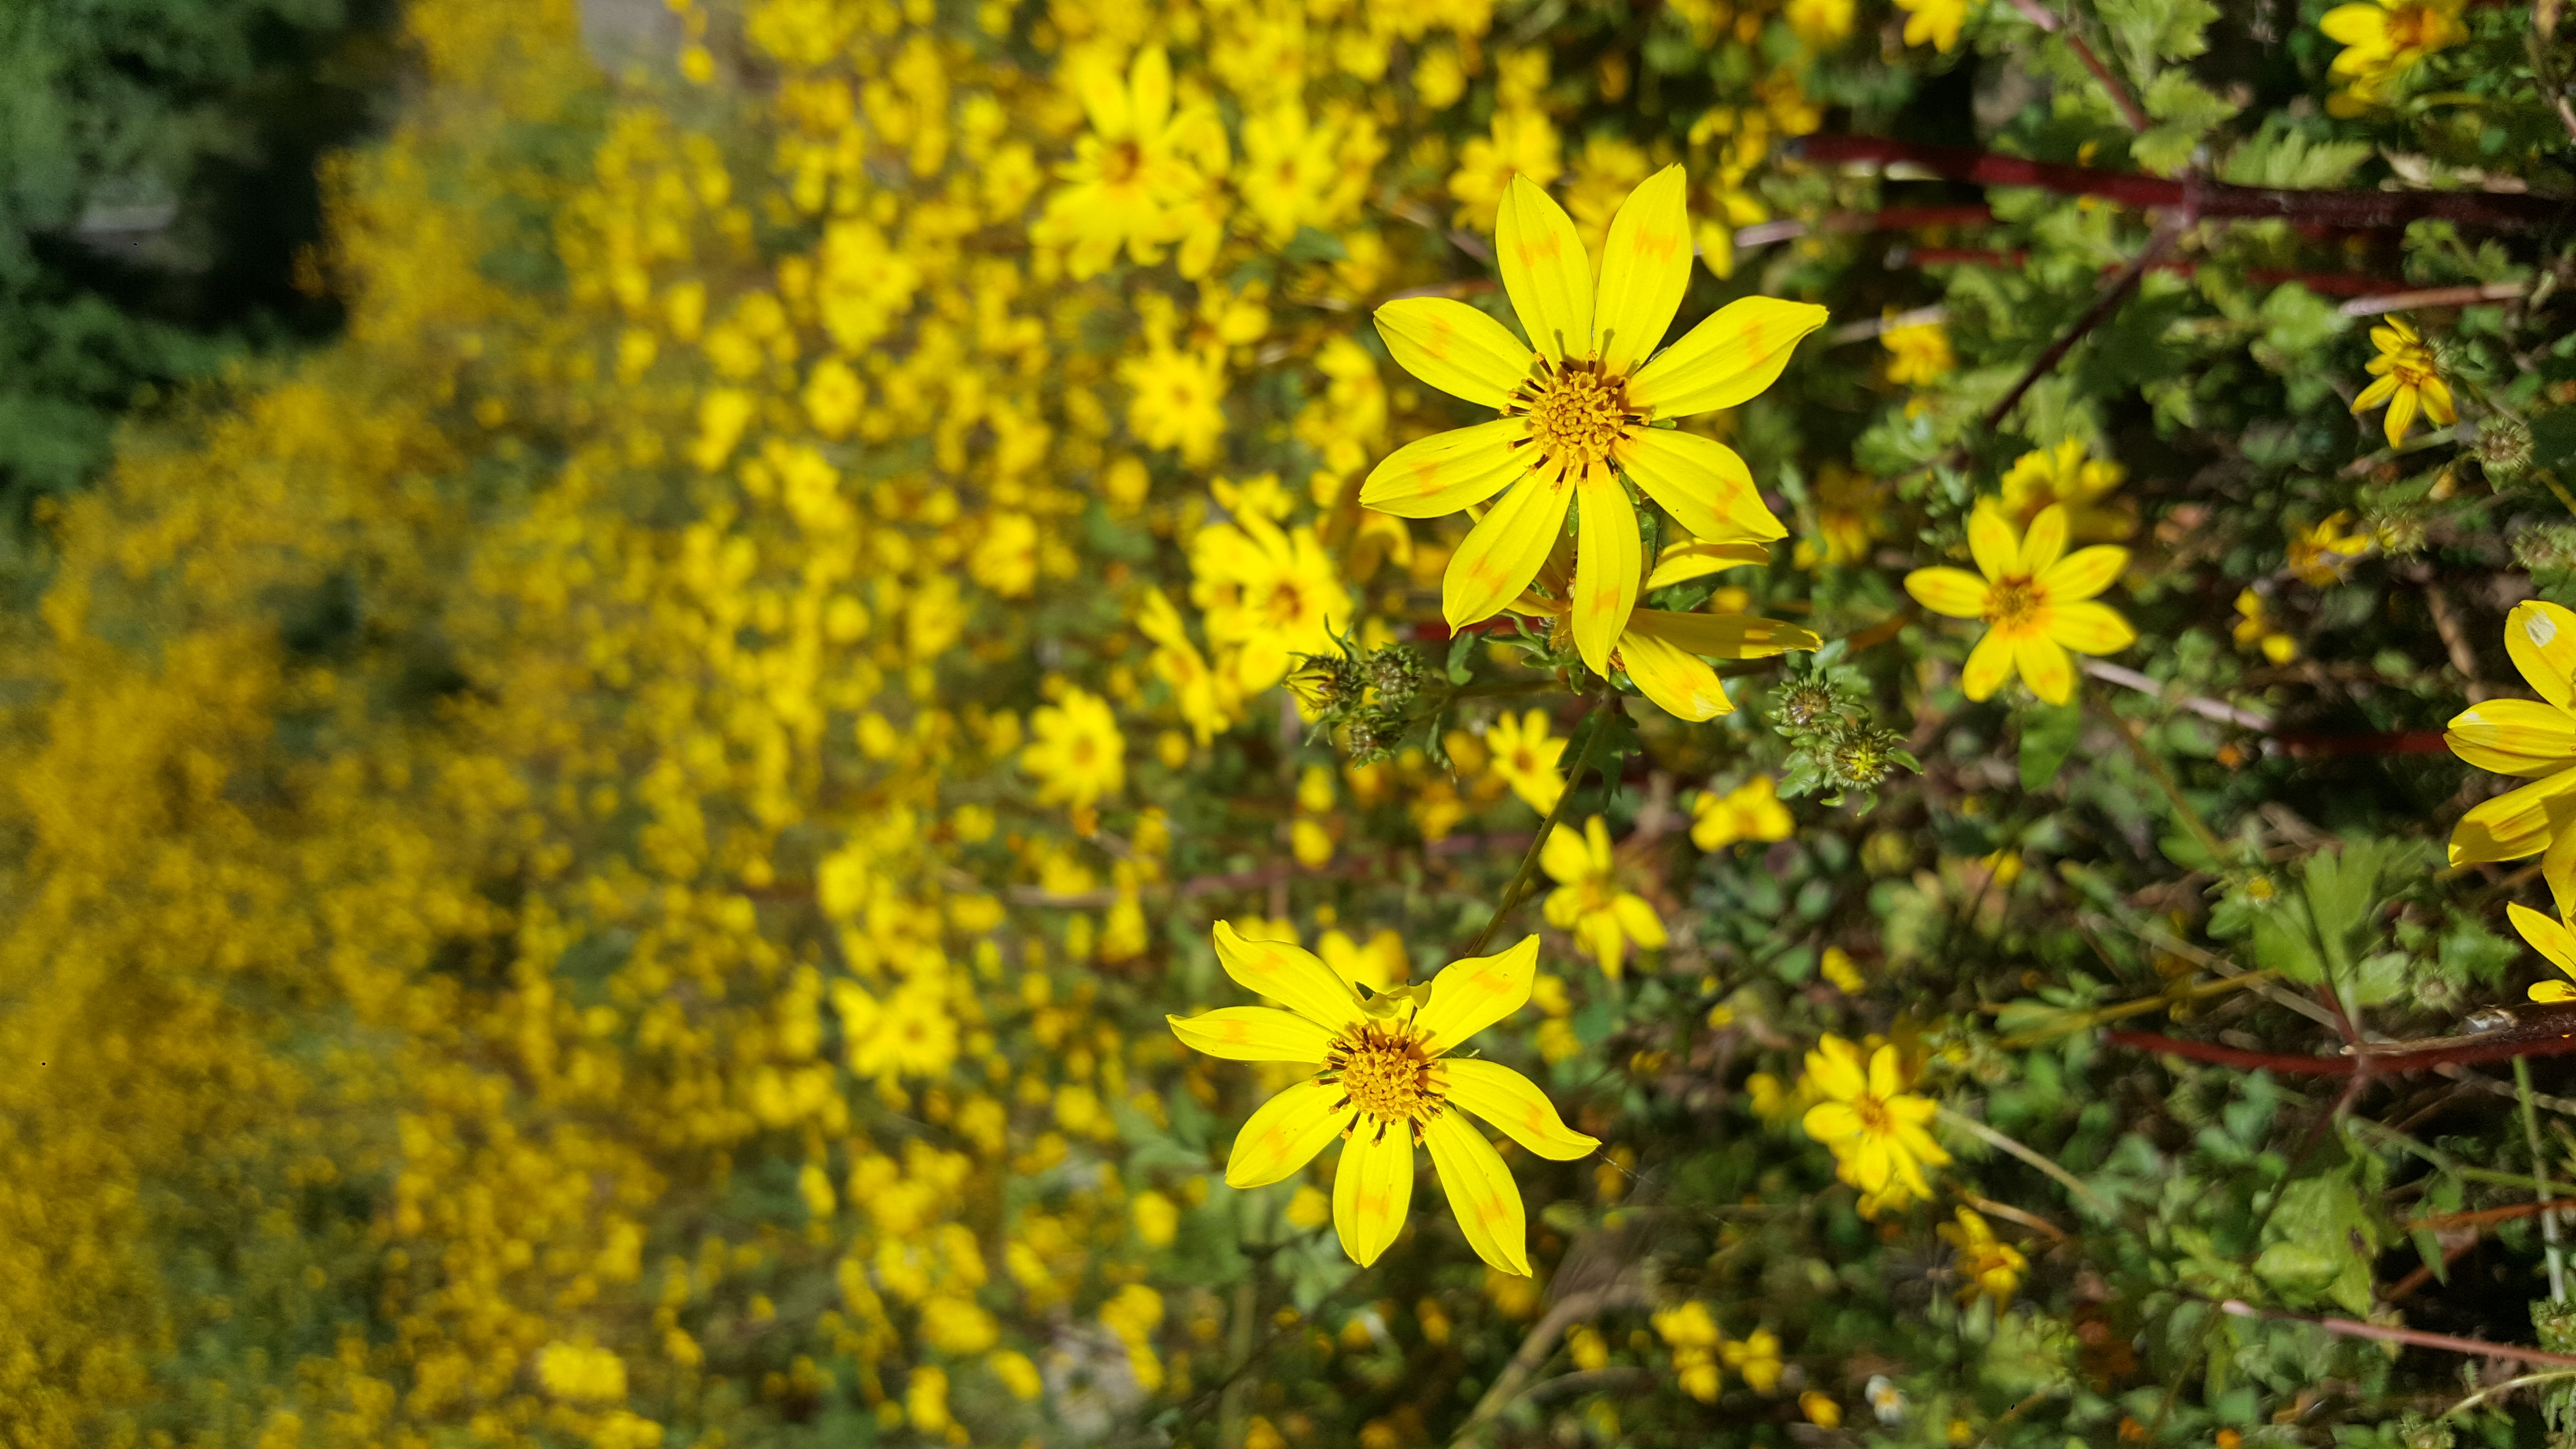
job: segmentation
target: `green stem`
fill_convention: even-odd
[[[2141,766],[2151,777],[2173,808],[2178,819],[2216,863],[2223,863],[2229,854],[2228,849],[2187,798],[2163,763],[2146,745],[2139,730],[2129,721],[2104,704],[2088,689],[2085,695],[2086,703],[2101,717],[2107,720]]]
[[[2554,1196],[2547,1172],[2545,1151],[2538,1125],[2527,1058],[2515,1057],[2513,1061],[2521,1114],[2538,1184],[2537,1199],[2544,1206],[2540,1216],[2553,1303],[2567,1299],[2564,1261],[2557,1228],[2556,1213],[2547,1209]]]
[[[1587,735],[1568,772],[1558,799],[1537,831],[1517,871],[1496,908],[1462,956],[1470,958],[1481,955],[1487,943],[1504,918],[1519,905],[1538,866],[1539,859],[1580,782],[1603,731],[1597,728]],[[1575,730],[1580,733],[1602,706],[1595,698],[1575,724]]]
[[[2026,1145],[1984,1123],[1945,1106],[1937,1108],[1940,1120],[2030,1165],[2058,1182],[2105,1219],[2116,1218],[2117,1210],[2069,1171]]]

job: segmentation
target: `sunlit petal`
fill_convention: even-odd
[[[1485,1060],[1452,1058],[1441,1063],[1450,1103],[1475,1114],[1536,1155],[1556,1160],[1573,1160],[1587,1155],[1599,1147],[1598,1140],[1568,1128],[1553,1104],[1526,1076],[1505,1066]]]
[[[1488,1140],[1461,1113],[1445,1112],[1430,1119],[1423,1131],[1440,1183],[1471,1246],[1485,1262],[1505,1272],[1527,1277],[1526,1222],[1520,1192],[1507,1167]]]
[[[1308,1164],[1343,1128],[1353,1114],[1339,1086],[1308,1081],[1295,1084],[1263,1104],[1246,1123],[1233,1144],[1226,1170],[1226,1184],[1239,1189],[1258,1187],[1283,1180]]]
[[[2031,522],[2023,540],[2014,572],[2035,578],[2042,576],[2064,556],[2069,530],[2067,511],[2062,505],[2053,504],[2041,510]]]
[[[2570,680],[2576,673],[2576,612],[2547,601],[2528,600],[2516,605],[2508,614],[2504,632],[2509,657],[2532,689],[2550,703],[2562,709],[2576,708],[2576,683]]]
[[[1748,466],[1731,448],[1710,439],[1670,429],[1646,429],[1629,435],[1614,448],[1614,457],[1641,490],[1696,538],[1734,543],[1768,541],[1786,536],[1786,529],[1762,502]]]
[[[1428,1049],[1438,1054],[1456,1050],[1477,1033],[1518,1011],[1530,998],[1535,980],[1540,938],[1533,934],[1511,948],[1491,956],[1461,959],[1448,965],[1431,982],[1431,1000],[1414,1018],[1414,1026],[1428,1038]]]
[[[1639,608],[1631,617],[1629,637],[1642,635],[1666,642],[1693,654],[1728,659],[1768,658],[1784,652],[1817,648],[1822,642],[1817,635],[1799,625],[1747,615],[1686,613]]]
[[[1337,1032],[1360,1019],[1364,1013],[1355,991],[1318,958],[1293,944],[1246,940],[1228,922],[1219,920],[1213,928],[1213,940],[1221,965],[1236,982],[1258,995],[1279,1002],[1328,1031]]]
[[[1334,1224],[1346,1253],[1363,1268],[1373,1263],[1400,1234],[1410,1211],[1414,1177],[1414,1145],[1409,1123],[1385,1123],[1364,1116],[1344,1148],[1333,1179]]]
[[[1386,303],[1374,313],[1377,327],[1395,361],[1422,381],[1469,402],[1501,409],[1528,374],[1533,354],[1498,321],[1457,300],[1442,298],[1405,298]]]
[[[1636,627],[1636,620],[1653,611],[1638,610],[1620,644],[1620,662],[1639,690],[1660,707],[1680,719],[1698,722],[1732,710],[1732,706],[1714,669],[1694,654]]]
[[[1600,365],[1613,376],[1627,372],[1662,342],[1690,282],[1693,253],[1684,168],[1676,163],[1656,173],[1631,192],[1612,219],[1604,245],[1594,320]]]
[[[1594,285],[1589,257],[1571,218],[1542,188],[1522,175],[1515,175],[1500,206],[1495,246],[1505,291],[1536,350],[1554,359],[1588,358],[1592,353]]]
[[[2071,657],[2062,645],[2046,635],[2033,635],[2019,639],[2014,646],[2015,665],[2023,679],[2041,700],[2054,705],[2064,705],[2073,695],[2074,671]]]
[[[2090,599],[2107,589],[2125,570],[2130,551],[2116,546],[2099,545],[2079,550],[2054,563],[2037,575],[2052,602]]]
[[[1627,493],[1606,470],[1589,471],[1576,486],[1579,515],[1578,558],[1570,610],[1576,644],[1587,666],[1605,677],[1611,670],[1610,659],[1635,607],[1643,575],[1642,548],[1637,519]]]
[[[2021,542],[2011,523],[1990,500],[1982,500],[1972,509],[1967,526],[1967,537],[1973,558],[1981,572],[1990,580],[1998,580],[2014,574],[2021,551]]]
[[[1529,437],[1525,418],[1504,418],[1419,439],[1390,454],[1371,471],[1363,485],[1360,501],[1364,507],[1404,518],[1437,518],[1486,501],[1527,471],[1536,454],[1528,445],[1514,447]]]
[[[2117,652],[2136,642],[2136,631],[2123,615],[2107,606],[2091,600],[2053,605],[2050,610],[2045,631],[2046,637],[2067,648],[2081,653],[2098,655]]]
[[[1226,1007],[1189,1018],[1166,1016],[1172,1030],[1185,1044],[1208,1055],[1235,1060],[1274,1062],[1321,1063],[1328,1053],[1333,1034],[1307,1018],[1293,1012],[1264,1007]]]
[[[1935,567],[1913,570],[1903,581],[1907,593],[1928,609],[1936,613],[1958,618],[1980,618],[1989,606],[1990,587],[1986,578],[1955,568]]]
[[[2556,833],[2576,829],[2576,769],[2541,779],[2473,807],[2456,825],[2449,843],[2449,863],[2454,865],[2512,860],[2542,852]]]
[[[1971,701],[1984,701],[2012,679],[2016,668],[2013,641],[1999,630],[1989,630],[1971,651],[1963,669],[1962,690]]]
[[[1524,475],[1471,530],[1448,566],[1444,579],[1443,608],[1452,630],[1491,617],[1529,586],[1561,532],[1572,493],[1571,481],[1554,471],[1540,470]]]
[[[1639,370],[1629,384],[1628,400],[1659,418],[1678,418],[1739,405],[1764,391],[1779,377],[1798,341],[1824,323],[1828,315],[1824,307],[1766,297],[1747,297],[1724,306]]]
[[[2576,767],[2576,717],[2552,705],[2526,700],[2495,699],[2479,702],[2451,719],[2445,741],[2459,758],[2479,768],[2510,775],[2538,776]]]

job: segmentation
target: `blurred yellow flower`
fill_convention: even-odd
[[[1693,801],[1692,843],[1703,851],[1714,851],[1739,841],[1776,841],[1788,839],[1794,830],[1794,820],[1786,806],[1777,797],[1775,783],[1770,775],[1756,775],[1723,797],[1708,791],[1700,792]]]
[[[2321,33],[2345,46],[2330,65],[2329,77],[2344,82],[2344,88],[2329,99],[2328,111],[2347,118],[2387,101],[2389,88],[2402,74],[2430,54],[2465,42],[2470,37],[2460,17],[2465,0],[2367,0],[2333,7],[2318,20]]]
[[[2077,543],[2116,542],[2132,536],[2137,519],[2127,510],[2103,505],[2125,479],[2125,468],[2111,460],[2089,458],[2084,442],[2070,438],[2051,448],[2024,453],[2001,477],[2001,506],[2008,519],[2026,529],[2043,509],[2055,503],[2067,509],[2070,541]]]
[[[1629,942],[1647,949],[1661,949],[1667,942],[1666,930],[1650,904],[1641,896],[1621,888],[1605,821],[1595,814],[1580,833],[1564,825],[1558,825],[1542,850],[1540,865],[1560,886],[1548,896],[1543,912],[1549,924],[1575,933],[1611,978],[1620,978]]]
[[[1820,1428],[1828,1430],[1838,1428],[1842,1421],[1842,1412],[1837,1401],[1822,1392],[1810,1390],[1800,1394],[1798,1402],[1801,1411],[1808,1420]],[[1909,24],[1909,35],[1913,27]]]
[[[1941,53],[1948,54],[1957,48],[1961,31],[1969,9],[1969,0],[1895,0],[1908,17],[1902,35],[1907,45],[1933,44]]]
[[[1758,1328],[1742,1340],[1731,1340],[1724,1343],[1720,1351],[1726,1366],[1738,1372],[1753,1391],[1768,1394],[1776,1387],[1784,1369],[1779,1337],[1768,1328]]]
[[[2287,551],[2287,569],[2310,587],[2325,588],[2342,581],[2351,564],[2366,555],[2375,544],[2369,535],[2344,532],[2352,517],[2348,511],[2337,511],[2305,531],[2292,526]]]
[[[1822,307],[1756,297],[1731,303],[1660,354],[1656,352],[1689,284],[1692,252],[1684,173],[1673,165],[1636,187],[1611,221],[1597,280],[1572,219],[1536,183],[1515,176],[1503,200],[1496,241],[1503,286],[1530,342],[1526,344],[1485,313],[1449,298],[1405,298],[1377,309],[1377,326],[1396,362],[1428,384],[1503,414],[1492,422],[1422,438],[1382,460],[1363,485],[1362,504],[1396,516],[1430,519],[1500,499],[1481,516],[1449,563],[1444,580],[1443,612],[1452,630],[1493,616],[1530,586],[1574,511],[1579,537],[1570,602],[1575,645],[1589,667],[1606,677],[1646,574],[1638,523],[1621,475],[1673,516],[1687,534],[1714,543],[1765,542],[1787,532],[1763,505],[1744,460],[1712,439],[1651,425],[1743,403],[1775,381],[1797,341],[1826,318]]]
[[[2407,322],[2393,316],[2369,333],[2379,355],[2371,359],[2365,369],[2378,378],[2356,397],[2350,409],[2354,416],[2385,403],[2384,434],[2391,449],[2401,445],[2419,411],[2446,428],[2458,421],[2453,396],[2441,374],[2434,353]]]
[[[1955,368],[1956,360],[1942,322],[1925,322],[1885,329],[1878,339],[1889,356],[1887,375],[1891,382],[1914,387],[1928,386]],[[1955,0],[1927,0],[1933,4],[1955,3]]]
[[[1124,738],[1106,701],[1079,688],[1068,688],[1059,704],[1038,707],[1030,716],[1031,730],[1035,738],[1022,752],[1021,765],[1040,782],[1037,797],[1040,803],[1087,807],[1122,789],[1125,781]]]
[[[1550,1100],[1522,1075],[1491,1061],[1449,1055],[1480,1031],[1519,1010],[1530,998],[1538,949],[1536,936],[1496,956],[1459,960],[1425,983],[1362,1001],[1351,985],[1317,958],[1293,946],[1246,940],[1221,921],[1213,930],[1218,957],[1226,972],[1246,990],[1287,1007],[1223,1007],[1190,1019],[1166,1018],[1182,1042],[1210,1055],[1235,1060],[1311,1064],[1315,1075],[1272,1098],[1245,1123],[1230,1154],[1225,1180],[1246,1189],[1284,1180],[1302,1168],[1336,1135],[1347,1143],[1334,1174],[1333,1217],[1343,1248],[1362,1266],[1374,1262],[1402,1230],[1411,1206],[1415,1146],[1424,1146],[1470,1244],[1486,1263],[1509,1274],[1528,1274],[1524,1207],[1508,1166],[1465,1114],[1474,1113],[1538,1156],[1567,1161],[1590,1154],[1599,1142],[1566,1127]]]
[[[1990,626],[1966,661],[1961,686],[1970,700],[1986,700],[2018,672],[2041,700],[2064,705],[2073,694],[2075,670],[2067,651],[2106,655],[2133,644],[2137,634],[2119,613],[2091,599],[2115,582],[2130,557],[2126,549],[2100,544],[2067,554],[2067,514],[2055,504],[2040,511],[2026,536],[2021,536],[1990,501],[1981,501],[1968,520],[1969,545],[1983,578],[1952,567],[1917,569],[1903,580],[1908,593],[1933,612],[1954,617],[1984,619]]]
[[[1482,743],[1492,754],[1487,768],[1526,804],[1543,816],[1553,810],[1566,785],[1558,764],[1568,740],[1552,736],[1547,712],[1532,708],[1519,718],[1505,712],[1488,730]]]
[[[2009,1305],[2027,1263],[2022,1252],[1996,1238],[1985,1217],[1963,1205],[1955,1209],[1955,1223],[1938,1226],[1938,1236],[1953,1247],[1957,1255],[1954,1270],[1964,1282],[1956,1294],[1962,1306],[1981,1294],[1990,1298],[1998,1312]]]
[[[2268,614],[2263,596],[2251,586],[2241,590],[2234,606],[2239,617],[2232,630],[2232,636],[2239,649],[2256,649],[2274,665],[2285,665],[2298,655],[2298,646],[2295,640],[2274,626]]]

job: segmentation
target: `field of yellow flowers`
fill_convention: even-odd
[[[2555,0],[675,0],[635,55],[603,65],[571,0],[408,0],[395,124],[327,165],[328,240],[298,267],[349,309],[330,346],[236,371],[30,522],[0,618],[0,1445],[10,1449],[998,1446],[2499,1446],[2575,1437],[2576,1188],[2576,369],[2576,28]]]

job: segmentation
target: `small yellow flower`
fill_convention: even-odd
[[[1558,762],[1568,741],[1551,735],[1547,712],[1534,708],[1518,719],[1506,713],[1488,730],[1483,743],[1491,752],[1490,772],[1508,786],[1526,804],[1543,815],[1553,810],[1566,785]]]
[[[1822,1392],[1810,1390],[1801,1394],[1798,1401],[1801,1410],[1808,1420],[1821,1428],[1830,1430],[1839,1427],[1842,1420],[1842,1412],[1837,1401]]]
[[[2379,353],[2365,368],[2378,379],[2356,397],[2350,411],[2356,415],[2385,403],[2384,431],[2390,448],[2401,445],[2419,411],[2446,428],[2458,420],[2451,390],[2441,376],[2432,350],[2404,320],[2391,316],[2386,325],[2372,328],[2370,336]]]
[[[1559,824],[1541,853],[1541,865],[1560,885],[1546,900],[1544,914],[1548,924],[1577,933],[1610,978],[1620,978],[1629,942],[1647,949],[1659,949],[1667,943],[1666,931],[1650,904],[1639,895],[1620,889],[1605,820],[1593,815],[1581,833]]]
[[[1529,177],[1515,175],[1502,199],[1495,245],[1504,289],[1527,337],[1526,343],[1482,311],[1445,298],[1404,298],[1377,309],[1376,324],[1395,360],[1423,382],[1500,413],[1494,421],[1421,439],[1385,458],[1363,483],[1361,504],[1399,517],[1434,518],[1493,501],[1452,557],[1444,577],[1443,613],[1453,629],[1494,616],[1530,587],[1573,513],[1579,537],[1570,600],[1574,644],[1591,670],[1607,677],[1647,573],[1629,483],[1671,515],[1685,534],[1716,544],[1762,543],[1787,533],[1764,505],[1743,458],[1713,439],[1653,424],[1739,405],[1772,385],[1799,339],[1826,320],[1823,307],[1754,296],[1731,304],[1658,353],[1690,282],[1692,249],[1685,174],[1676,164],[1645,180],[1620,205],[1609,226],[1597,277],[1572,218]]]
[[[2242,649],[2256,649],[2274,665],[2285,665],[2298,655],[2297,641],[2275,627],[2268,617],[2263,599],[2255,589],[2248,587],[2240,592],[2235,604],[2239,618],[2233,629],[2234,642]]]
[[[1880,335],[1880,342],[1889,355],[1887,374],[1890,381],[1902,385],[1919,387],[1931,384],[1955,368],[1956,359],[1943,325],[1936,321],[1886,329]]]
[[[2292,527],[2287,552],[2287,570],[2311,587],[2326,588],[2342,581],[2351,565],[2369,552],[2374,545],[2370,536],[2344,532],[2352,516],[2348,511],[2337,511],[2305,531]]]
[[[1411,1207],[1416,1145],[1425,1146],[1471,1246],[1486,1263],[1508,1274],[1528,1275],[1524,1207],[1508,1166],[1466,1114],[1481,1117],[1537,1156],[1569,1161],[1591,1153],[1599,1142],[1566,1127],[1550,1100],[1522,1075],[1491,1061],[1450,1055],[1474,1035],[1519,1010],[1531,997],[1538,951],[1535,935],[1499,955],[1457,961],[1427,983],[1362,1000],[1351,985],[1314,956],[1291,945],[1247,940],[1221,921],[1212,934],[1221,965],[1240,986],[1287,1009],[1240,1005],[1167,1021],[1185,1044],[1210,1055],[1235,1060],[1312,1065],[1313,1076],[1286,1089],[1255,1112],[1237,1135],[1226,1169],[1227,1184],[1242,1190],[1281,1181],[1298,1172],[1338,1135],[1347,1142],[1334,1174],[1333,1219],[1345,1252],[1363,1266],[1375,1261],[1401,1232]]]
[[[1908,1197],[1929,1197],[1931,1189],[1922,1169],[1947,1165],[1952,1159],[1923,1128],[1938,1112],[1929,1098],[1904,1093],[1896,1047],[1882,1044],[1864,1063],[1859,1046],[1828,1033],[1806,1057],[1807,1071],[1801,1085],[1820,1099],[1802,1119],[1806,1132],[1834,1152],[1840,1178],[1886,1206],[1898,1206]]]
[[[2084,443],[2070,438],[2051,449],[2034,450],[2021,456],[2003,476],[2000,483],[2003,511],[2018,526],[2027,527],[2042,509],[2055,503],[2068,509],[2070,540],[2077,543],[2114,542],[2126,539],[2135,531],[2136,519],[2126,510],[2105,506],[2105,500],[2125,481],[2125,469],[2113,461],[2089,458]]]
[[[1847,994],[1858,994],[1866,989],[1867,983],[1850,954],[1839,947],[1828,947],[1823,951],[1818,972],[1837,989]]]
[[[2319,19],[2320,32],[2346,47],[2331,64],[2329,75],[2345,82],[2345,89],[2329,99],[2329,113],[2348,117],[2385,102],[2390,85],[2429,54],[2467,41],[2468,33],[2460,18],[2465,0],[2368,0],[2337,6]]]
[[[1750,1388],[1759,1393],[1769,1394],[1776,1387],[1784,1371],[1780,1340],[1771,1330],[1761,1327],[1742,1340],[1728,1340],[1719,1349],[1725,1365],[1739,1373]]]
[[[1884,535],[1884,490],[1877,480],[1834,461],[1824,464],[1813,492],[1817,521],[1818,540],[1800,539],[1794,548],[1793,562],[1797,567],[1840,566],[1867,562],[1871,545]]]
[[[2541,701],[2494,699],[2479,702],[2450,720],[2445,741],[2456,755],[2473,766],[2498,773],[2533,778],[2531,783],[2474,806],[2457,824],[2448,846],[2452,865],[2504,861],[2542,854],[2543,872],[2563,916],[2576,908],[2576,612],[2552,603],[2525,600],[2508,613],[2504,633],[2508,654]]]
[[[1983,1216],[1964,1206],[1955,1209],[1956,1224],[1939,1226],[1937,1234],[1957,1251],[1956,1271],[1964,1281],[1956,1296],[1963,1306],[1981,1293],[1991,1298],[1998,1313],[2009,1304],[2027,1264],[2021,1251],[1998,1240]]]
[[[1990,502],[1980,502],[1967,527],[1971,552],[1984,577],[1946,566],[1916,570],[1904,580],[1906,591],[1931,611],[1954,617],[1983,619],[1992,625],[1967,658],[1962,684],[1970,700],[1986,700],[2018,672],[2040,699],[2064,705],[2074,692],[2074,668],[2067,651],[2089,654],[2114,653],[2135,641],[2135,631],[2119,613],[2092,599],[2115,581],[2128,562],[2128,550],[2102,544],[2066,553],[2067,515],[2062,506],[2045,507],[2022,537]]]
[[[1956,50],[1969,7],[1968,0],[1896,0],[1897,6],[1909,15],[1902,36],[1907,45],[1933,44],[1940,53],[1947,54]]]
[[[1106,700],[1077,688],[1069,689],[1060,705],[1042,706],[1031,714],[1031,729],[1036,738],[1021,754],[1022,767],[1039,779],[1038,801],[1045,804],[1069,804],[1077,808],[1090,807],[1103,797],[1118,792],[1124,785],[1124,740]]]
[[[1701,792],[1694,801],[1691,840],[1702,851],[1714,851],[1739,841],[1776,841],[1788,839],[1794,829],[1794,821],[1787,807],[1779,801],[1772,776],[1758,774],[1722,798],[1712,792]]]

